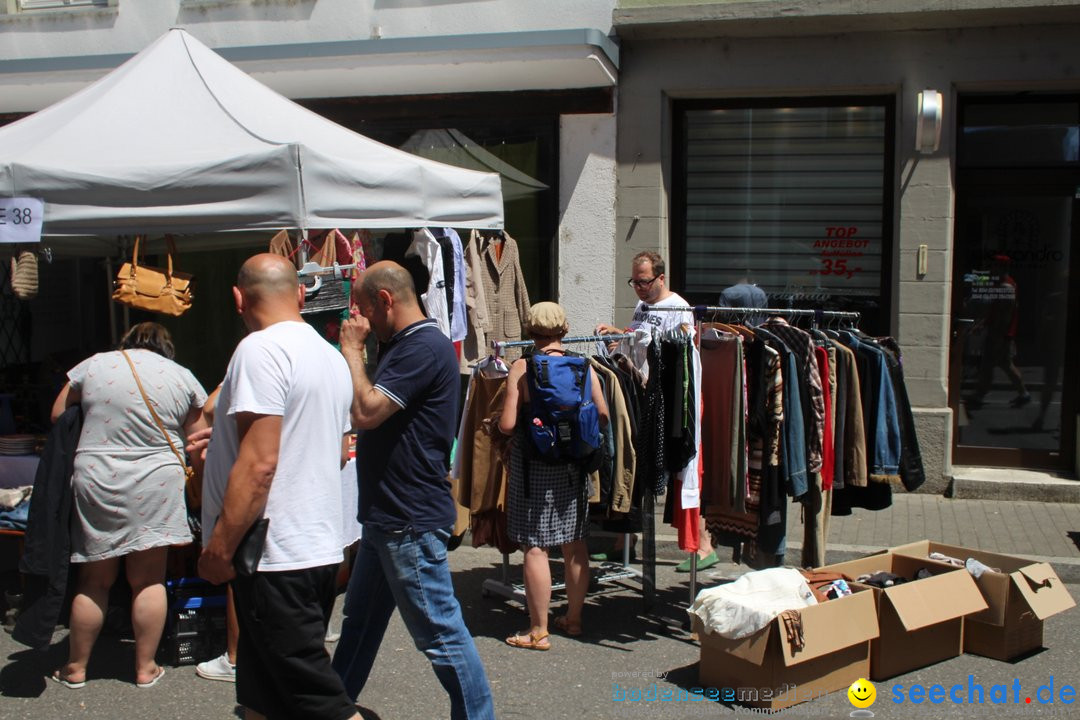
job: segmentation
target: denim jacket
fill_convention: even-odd
[[[867,452],[872,480],[887,481],[899,478],[899,469],[901,454],[901,438],[897,400],[883,351],[879,346],[865,338],[860,338],[849,332],[839,332],[839,339],[866,362],[867,376],[862,378],[862,393],[869,393],[869,411],[866,415],[868,423],[872,423],[868,429],[868,445]]]

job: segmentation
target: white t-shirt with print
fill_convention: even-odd
[[[654,337],[678,330],[683,324],[687,325],[691,338],[694,333],[694,319],[692,311],[657,311],[648,309],[648,303],[639,301],[628,329],[636,333],[633,341],[620,341],[616,351],[626,355],[647,380],[648,376],[647,350]],[[690,306],[679,294],[673,293],[666,298],[652,305],[654,307]]]
[[[237,412],[282,416],[282,431],[277,465],[264,514],[270,521],[259,571],[296,570],[339,563],[343,558],[342,513],[356,514],[356,507],[344,508],[340,465],[342,437],[350,429],[351,376],[344,358],[305,322],[285,321],[249,335],[235,348],[219,396],[214,429],[207,455],[202,512],[204,544],[209,540],[221,510],[229,474],[238,454]]]
[[[648,329],[664,333],[676,330],[683,324],[688,324],[692,330],[694,326],[694,317],[692,311],[656,311],[648,309],[649,305],[639,300],[629,327],[633,330],[639,329]],[[686,307],[690,306],[680,295],[673,293],[668,297],[653,304],[652,307],[674,307],[681,306]]]

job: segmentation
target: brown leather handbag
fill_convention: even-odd
[[[114,285],[113,300],[132,307],[173,316],[180,316],[191,307],[193,297],[191,283],[193,277],[189,274],[173,270],[173,258],[176,253],[175,245],[171,236],[166,236],[167,246],[167,269],[162,269],[139,264],[138,259],[141,236],[136,236],[133,251],[132,260],[123,264],[118,273]]]

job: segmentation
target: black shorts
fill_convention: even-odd
[[[249,577],[236,577],[232,582],[240,632],[237,652],[236,695],[238,703],[269,718],[342,720],[354,717],[357,711],[354,704],[347,696],[342,682],[331,666],[331,658],[325,647],[325,635],[335,596],[335,579],[339,566],[335,565],[293,571],[259,572]]]

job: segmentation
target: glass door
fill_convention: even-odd
[[[1071,467],[1075,432],[1075,376],[1066,377],[1063,369],[1076,366],[1067,338],[1074,319],[1069,311],[1071,251],[1075,237],[1076,191],[1027,185],[1022,187],[968,187],[958,198],[950,393],[956,425],[954,463],[1066,469]]]
[[[957,196],[954,250],[952,335],[949,378],[950,404],[954,412],[954,463],[1073,470],[1076,445],[1077,375],[1073,370],[1078,359],[1076,296],[1080,202],[1080,94],[1019,93],[1012,95],[968,95],[958,98]]]

